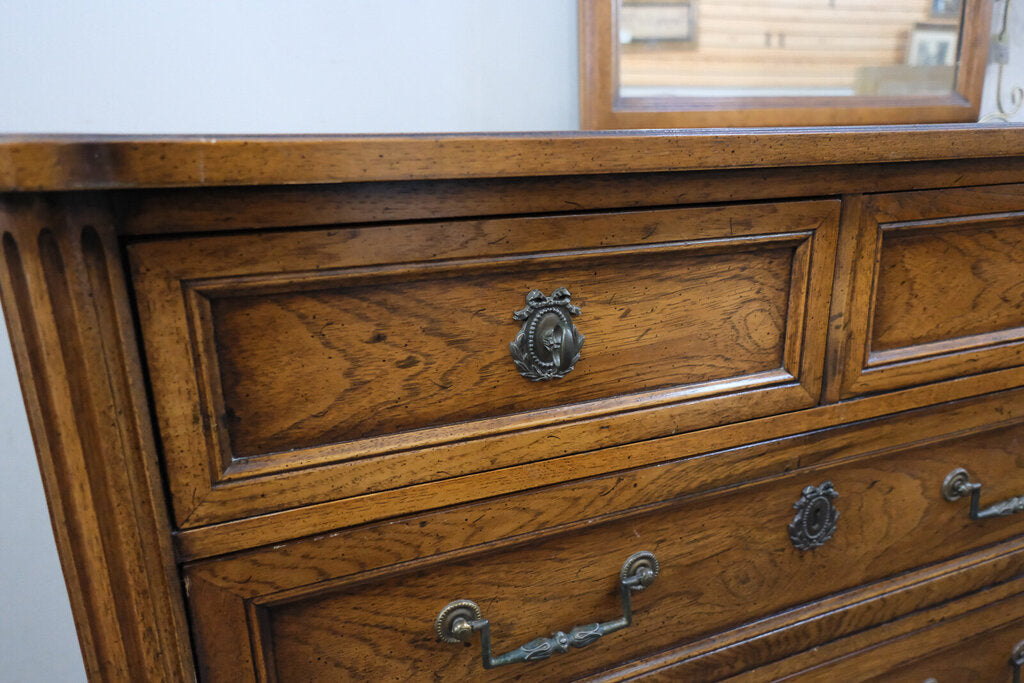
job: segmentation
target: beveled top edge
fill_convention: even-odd
[[[1024,124],[945,124],[925,125],[791,128],[597,131],[539,133],[473,134],[226,136],[0,136],[0,192],[265,185],[621,173],[918,161],[963,158],[1024,156]]]

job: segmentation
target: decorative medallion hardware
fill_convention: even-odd
[[[659,571],[659,564],[653,553],[641,550],[627,558],[620,572],[619,583],[622,616],[612,621],[587,624],[573,628],[567,633],[558,630],[552,636],[537,638],[514,650],[495,657],[491,651],[490,622],[482,617],[478,604],[468,600],[456,600],[445,606],[437,616],[434,623],[436,636],[443,642],[450,643],[469,642],[474,632],[479,632],[481,637],[481,655],[483,667],[489,669],[515,663],[540,661],[558,653],[565,653],[571,648],[583,648],[606,635],[630,626],[632,622],[631,594],[636,591],[642,591],[653,583]]]
[[[956,468],[945,477],[941,490],[943,496],[947,501],[954,502],[965,496],[970,494],[970,501],[969,516],[971,520],[981,520],[1024,512],[1024,496],[1018,497],[1012,497],[995,503],[979,510],[981,483],[971,481],[969,473],[963,468]]]
[[[1013,668],[1013,683],[1021,683],[1021,675],[1022,667],[1024,667],[1024,640],[1015,646],[1011,654],[1010,664]]]
[[[513,318],[518,321],[524,321],[521,329],[510,347],[512,358],[521,375],[531,381],[548,380],[563,377],[571,371],[579,360],[584,338],[570,318],[580,315],[580,308],[572,304],[570,291],[560,286],[548,297],[539,290],[532,290],[526,297],[526,307],[513,313]]]
[[[792,506],[798,511],[788,528],[791,541],[798,550],[807,550],[817,548],[829,540],[834,534],[840,513],[832,502],[838,495],[830,481],[825,481],[819,486],[808,486],[803,489],[801,498]]]

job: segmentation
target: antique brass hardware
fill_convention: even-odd
[[[838,495],[831,481],[825,481],[819,486],[808,486],[803,489],[801,498],[793,504],[797,512],[788,528],[791,541],[798,550],[808,550],[821,546],[831,538],[835,531],[839,516],[839,512],[832,502]]]
[[[948,501],[954,502],[970,493],[970,504],[969,515],[971,520],[981,520],[1010,515],[1024,511],[1024,496],[1012,497],[998,502],[979,510],[981,483],[971,481],[969,473],[963,468],[957,468],[948,474],[944,479],[941,490],[944,498]]]
[[[1024,641],[1020,641],[1014,648],[1011,654],[1010,662],[1013,668],[1013,683],[1021,683],[1022,677],[1021,673],[1024,666]]]
[[[633,591],[641,591],[652,584],[659,571],[658,561],[652,552],[642,551],[630,556],[624,563],[619,576],[619,582],[622,616],[615,620],[576,626],[567,633],[559,631],[548,637],[537,638],[516,649],[496,657],[492,654],[490,634],[490,621],[483,619],[479,605],[469,600],[456,600],[444,607],[435,619],[435,631],[439,640],[449,643],[468,642],[475,631],[481,635],[481,656],[484,669],[489,669],[520,662],[532,662],[545,659],[556,653],[566,653],[570,647],[581,648],[591,644],[603,636],[630,626],[632,622],[631,595]]]
[[[527,306],[513,313],[514,320],[523,321],[523,326],[510,346],[512,358],[521,375],[531,381],[548,380],[562,377],[571,372],[580,358],[584,337],[575,326],[571,318],[580,314],[581,309],[571,303],[571,293],[563,287],[558,287],[549,298],[539,290],[533,290],[526,295]]]

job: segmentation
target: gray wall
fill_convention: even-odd
[[[314,133],[557,130],[576,128],[578,119],[575,0],[294,0],[288,3],[265,0],[176,1],[172,2],[0,0],[0,133]],[[84,674],[56,555],[36,463],[4,328],[0,330],[0,555],[0,681],[80,681]],[[1007,85],[1024,84],[1024,0],[1015,0],[1013,66],[1007,70]],[[994,111],[994,88],[988,83],[982,113]]]
[[[19,682],[85,680],[84,671],[46,507],[39,473],[5,327],[0,325],[0,681]]]

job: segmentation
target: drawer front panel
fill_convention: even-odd
[[[136,243],[129,248],[177,519],[188,527],[526,462],[814,405],[819,395],[838,201],[765,205],[266,234]],[[533,289],[551,297],[558,288],[566,288],[579,312],[561,309],[584,338],[580,358],[563,378],[533,381],[530,353],[555,353],[544,339],[519,344],[519,366],[509,345],[534,323],[513,318]],[[629,415],[639,410],[664,410],[665,420],[650,420],[628,432]],[[718,399],[722,407],[711,414],[689,408],[702,399]],[[571,335],[561,335],[560,354],[572,355]],[[581,430],[581,420],[598,421]]]
[[[842,250],[852,260],[849,285],[839,285],[850,294],[844,314],[846,320],[841,397],[878,391],[1024,364],[1024,185],[888,194],[854,201],[850,215],[856,217],[845,228]]]
[[[280,680],[351,679],[405,679],[427,670],[450,678],[481,677],[478,635],[469,648],[437,641],[432,632],[434,616],[452,600],[472,600],[490,623],[495,655],[579,625],[613,620],[619,616],[618,575],[625,558],[637,551],[652,551],[661,564],[656,581],[633,597],[634,623],[587,646],[540,662],[495,668],[489,678],[503,680],[529,674],[560,679],[587,674],[687,642],[710,637],[772,614],[1024,533],[1024,515],[972,522],[966,501],[948,502],[940,494],[944,477],[957,466],[967,466],[984,486],[985,502],[1024,492],[1024,426],[1019,423],[910,449],[809,468],[763,483],[623,511],[604,518],[578,520],[570,530],[527,542],[515,539],[420,560],[405,570],[401,549],[418,534],[425,551],[442,549],[447,529],[485,527],[495,514],[526,518],[534,513],[528,499],[502,501],[494,508],[476,507],[323,537],[220,561],[197,563],[187,569],[200,649],[210,648],[200,663],[211,680],[220,680],[228,671],[265,669],[268,678]],[[805,487],[833,483],[839,517],[833,537],[814,549],[797,550],[794,504],[805,497]],[[637,482],[625,475],[610,479],[592,508],[596,516],[618,495],[631,495]],[[257,661],[247,660],[250,644],[225,645],[225,632],[244,631],[247,618],[256,619]],[[550,505],[587,506],[569,485],[551,493]],[[672,487],[675,475],[671,466],[658,466],[658,486]],[[892,421],[895,430],[908,423]]]
[[[983,681],[1012,683],[1015,668],[1010,659],[1024,660],[1024,595],[997,603],[949,624],[942,628],[915,634],[899,645],[905,658],[920,658],[909,665],[897,667],[877,677],[877,681],[897,682],[933,679],[942,683],[976,683]],[[997,628],[990,628],[1008,622],[1010,624]],[[865,657],[874,658],[869,652]]]
[[[1024,211],[1018,216],[967,220],[946,226],[931,224],[882,230],[876,290],[876,303],[871,325],[872,364],[879,363],[895,350],[929,346],[958,339],[1003,333],[1024,336]]]
[[[677,253],[602,257],[532,271],[526,260],[480,268],[456,269],[440,277],[419,274],[320,291],[211,298],[210,305],[231,454],[237,458],[345,442],[661,389],[783,371],[792,270],[805,268],[793,243],[724,254]],[[548,293],[566,285],[583,312],[574,322],[586,336],[583,356],[571,374],[557,381],[525,381],[510,358],[508,346],[520,329],[510,314],[523,307],[525,294],[535,288]]]
[[[769,680],[783,680],[800,682],[849,680],[866,681],[966,683],[989,682],[1012,683],[1015,665],[1013,661],[1024,660],[1024,583],[1018,563],[1016,575],[1009,580],[934,607],[917,612],[883,625],[747,672],[730,680],[736,683],[756,683]],[[673,667],[650,677],[654,680],[678,680],[683,667]]]

